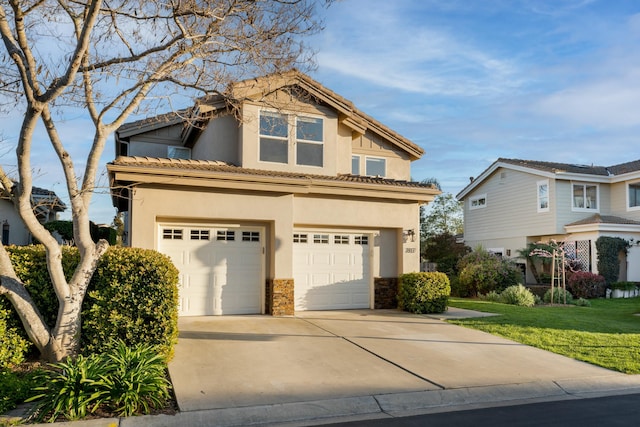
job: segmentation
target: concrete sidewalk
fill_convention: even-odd
[[[477,331],[448,324],[440,319],[484,316],[488,314],[452,308],[442,315],[415,315],[394,310],[370,310],[303,312],[294,317],[238,316],[183,318],[179,321],[180,335],[174,359],[169,367],[180,411],[176,416],[162,415],[63,423],[73,427],[130,426],[238,426],[261,425],[304,426],[343,421],[402,416],[477,408],[640,392],[640,375],[624,375]]]

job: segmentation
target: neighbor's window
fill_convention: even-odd
[[[354,175],[360,175],[360,156],[358,155],[352,155],[352,172],[350,172]]]
[[[186,147],[176,146],[167,146],[167,157],[173,159],[191,159],[191,149]]]
[[[288,125],[287,116],[282,114],[263,111],[260,115],[260,153],[259,157],[261,161],[281,163],[288,163]]]
[[[640,208],[640,182],[635,182],[637,183],[632,183],[628,184],[628,208]]]
[[[549,181],[547,180],[537,181],[537,202],[538,200],[537,211],[540,212],[549,212]]]
[[[323,167],[323,120],[319,118],[301,117],[297,117],[296,124],[296,164],[301,165]]]
[[[572,184],[572,192],[573,208],[579,210],[583,209],[588,210],[598,210],[598,186],[593,184]]]
[[[386,174],[386,159],[382,158],[368,157],[366,159],[366,176],[377,176],[384,177]]]
[[[470,203],[469,207],[471,208],[469,209],[478,209],[486,207],[487,203],[487,198],[486,194],[482,194],[471,198],[469,203]]]

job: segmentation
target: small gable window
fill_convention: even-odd
[[[352,155],[352,172],[350,172],[354,175],[360,175],[360,156],[358,155]]]
[[[473,210],[474,209],[476,209],[485,208],[487,204],[487,198],[486,194],[482,194],[471,198],[469,204],[469,208]]]

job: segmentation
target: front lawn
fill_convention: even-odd
[[[519,342],[600,366],[629,374],[640,374],[640,315],[640,298],[624,299],[591,299],[591,307],[563,306],[537,306],[529,308],[477,300],[457,298],[450,298],[449,306],[501,314],[500,316],[449,321],[455,324],[480,330]]]

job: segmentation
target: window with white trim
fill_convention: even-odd
[[[235,239],[235,231],[227,230],[219,230],[217,231],[216,240],[219,241],[234,241]]]
[[[303,234],[295,233],[293,236],[293,242],[296,243],[307,243],[308,241],[308,236],[307,234]]]
[[[191,240],[209,240],[210,238],[210,231],[207,229],[192,229],[190,232],[190,236]]]
[[[582,184],[572,183],[572,209],[578,211],[598,211],[598,194],[599,190],[597,184]]]
[[[347,235],[335,235],[334,238],[334,244],[349,244],[350,242],[349,236]]]
[[[328,244],[329,242],[329,235],[327,234],[314,234],[314,243],[319,244]]]
[[[358,155],[352,155],[352,169],[351,173],[354,175],[360,175],[360,156]]]
[[[628,202],[628,208],[633,210],[640,209],[640,182],[636,182],[627,184]]]
[[[354,244],[359,245],[368,245],[368,237],[367,235],[364,235],[360,236],[355,236],[354,240]]]
[[[163,229],[163,239],[166,240],[182,240],[183,236],[183,230],[181,229],[174,229],[166,228],[168,229]]]
[[[537,182],[537,212],[549,212],[549,180],[542,180]]]
[[[324,120],[318,117],[300,116],[293,117],[285,114],[269,111],[260,111],[260,136],[259,161],[288,164],[293,161],[296,165],[319,167],[324,166]],[[296,146],[293,151],[295,159],[291,159],[289,151],[290,146]]]
[[[480,194],[482,195],[475,196],[469,199],[469,208],[473,210],[474,209],[476,209],[485,208],[487,204],[487,195],[485,194]]]
[[[386,177],[386,158],[370,157],[366,157],[365,162],[365,172],[367,176],[375,176]]]

